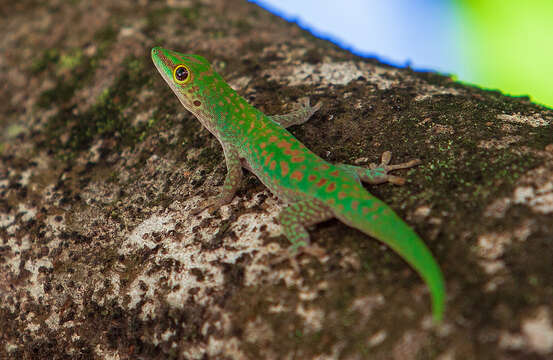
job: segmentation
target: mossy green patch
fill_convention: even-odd
[[[54,64],[58,63],[60,57],[60,53],[58,49],[53,48],[47,49],[43,51],[42,55],[41,55],[35,60],[31,64],[30,71],[35,74],[39,73],[44,71]]]
[[[95,54],[91,56],[84,55],[80,49],[74,49],[66,53],[56,49],[47,49],[36,63],[31,64],[30,71],[34,73],[41,72],[48,70],[53,71],[70,70],[68,76],[59,76],[54,87],[41,93],[37,102],[38,108],[46,108],[56,105],[62,105],[68,102],[73,96],[76,90],[88,84],[88,80],[91,78],[98,63],[98,60],[104,57],[106,52],[115,41],[116,37],[115,31],[111,26],[107,26],[98,32],[94,38],[98,48]]]
[[[64,54],[59,58],[59,64],[60,70],[69,70],[73,69],[78,66],[81,62],[83,58],[83,53],[81,49],[76,49],[71,52],[72,53]]]
[[[154,36],[159,32],[158,29],[165,23],[167,23],[167,16],[176,16],[180,25],[184,25],[184,28],[180,26],[176,33],[183,32],[187,29],[191,29],[196,26],[196,22],[199,18],[201,14],[201,9],[203,5],[199,3],[195,3],[192,7],[176,8],[168,6],[156,9],[147,13],[146,18],[146,25],[144,29],[144,33]]]
[[[132,145],[145,136],[145,132],[155,124],[155,120],[151,119],[144,124],[132,126],[129,117],[124,114],[123,110],[130,105],[138,93],[149,80],[149,76],[144,76],[145,65],[143,59],[130,58],[125,61],[126,66],[122,73],[111,87],[103,91],[97,100],[96,104],[83,113],[74,114],[74,107],[63,108],[57,115],[50,119],[46,129],[48,134],[48,138],[45,145],[64,157],[73,157],[76,152],[86,149],[96,136],[118,137],[118,146],[127,145]]]

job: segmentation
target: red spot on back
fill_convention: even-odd
[[[326,191],[329,192],[333,192],[336,188],[336,184],[333,182],[331,183],[326,187]]]
[[[305,157],[303,156],[293,156],[291,159],[292,162],[295,163],[303,162],[305,159]]]
[[[265,151],[264,149],[261,154],[261,156],[263,156],[264,157],[267,153],[266,149]]]
[[[318,178],[314,175],[312,174],[308,176],[308,180],[310,181],[314,181]]]
[[[364,206],[363,205],[362,210],[363,215],[367,215],[369,213],[370,209],[368,207]]]
[[[357,200],[353,200],[351,203],[351,207],[353,210],[357,210],[359,203]]]
[[[265,142],[261,142],[259,146],[262,150],[263,149],[266,147],[266,143]]]
[[[194,89],[193,88],[189,88],[188,91],[188,93],[193,93],[194,91]]]
[[[330,175],[334,176],[338,176],[339,175],[339,171],[337,170],[330,172]]]
[[[319,187],[323,186],[327,181],[326,179],[322,178],[316,185]]]
[[[273,135],[274,136],[269,137],[269,142],[276,142],[278,139],[278,137]]]
[[[275,153],[270,153],[268,157],[265,160],[265,166],[267,166],[271,160],[271,159],[274,154]]]
[[[290,149],[290,148],[292,144],[287,142],[288,141],[282,140],[276,145],[280,148],[283,148]]]
[[[338,198],[341,199],[343,199],[347,197],[347,194],[345,192],[341,191],[338,194]]]
[[[270,166],[269,165],[270,170],[274,170],[276,167],[276,161],[272,160],[274,161],[271,161]]]
[[[288,174],[289,170],[289,166],[287,162],[283,161],[281,161],[280,164],[281,169],[281,173],[282,177],[286,176]]]
[[[303,177],[303,173],[297,170],[293,171],[290,177],[293,179],[298,180],[296,181],[301,181]]]

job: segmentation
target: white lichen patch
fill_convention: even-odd
[[[0,227],[3,227],[7,229],[9,227],[14,223],[15,219],[15,214],[5,213],[1,213],[0,216]]]
[[[19,184],[23,186],[27,186],[29,185],[29,181],[33,172],[33,170],[31,169],[26,169],[26,170],[21,172],[20,174],[21,178],[20,179]]]
[[[493,260],[498,258],[503,255],[506,246],[511,244],[511,235],[504,233],[487,233],[479,236],[477,246],[477,252],[480,257],[484,259]]]
[[[274,340],[274,331],[265,320],[261,316],[257,316],[254,320],[247,323],[245,327],[245,340],[250,343],[254,343],[260,345],[267,343],[269,343]]]
[[[33,261],[27,261],[25,264],[25,269],[31,273],[28,284],[27,289],[29,293],[34,299],[35,301],[39,301],[40,297],[43,297],[45,294],[43,286],[41,279],[43,275],[41,275],[39,270],[42,266],[47,269],[52,269],[53,265],[51,259],[45,258],[40,258]]]
[[[149,218],[144,221],[135,228],[124,242],[119,250],[119,254],[127,254],[133,250],[145,247],[152,248],[156,247],[156,243],[149,235],[156,232],[168,232],[174,229],[175,224],[171,216],[169,215],[162,216],[154,214]]]
[[[505,281],[505,275],[507,271],[505,263],[500,258],[504,253],[506,247],[512,243],[511,235],[506,233],[487,233],[479,236],[476,248],[476,251],[479,257],[478,261],[484,272],[491,277],[485,286],[485,291],[494,291],[499,285]]]
[[[32,219],[36,216],[37,210],[36,208],[29,207],[28,205],[24,203],[20,203],[18,206],[18,213],[23,216],[21,216],[21,221],[27,222],[28,221]]]
[[[135,308],[138,303],[146,297],[150,299],[154,298],[154,293],[155,289],[158,284],[160,274],[156,274],[155,276],[149,276],[145,274],[142,274],[137,277],[129,287],[129,291],[126,293],[130,296],[130,300],[127,306],[131,309]],[[142,314],[144,318],[150,314]]]
[[[48,318],[46,319],[44,323],[51,329],[54,330],[58,328],[59,327],[60,315],[58,312],[52,312]]]
[[[514,192],[514,204],[524,204],[530,207],[536,212],[544,214],[549,214],[553,212],[553,181],[545,184],[536,189],[530,186],[521,186],[516,188]]]
[[[508,147],[512,144],[516,143],[522,140],[522,137],[520,136],[507,135],[499,139],[495,139],[483,140],[479,142],[478,147],[485,149],[504,149]]]
[[[21,258],[19,255],[25,251],[30,249],[32,245],[29,235],[25,235],[22,239],[19,240],[14,237],[9,237],[7,245],[10,247],[11,252],[14,256],[7,257],[5,264],[9,270],[8,271],[12,273],[16,276],[20,275],[20,268]]]
[[[346,62],[344,63],[325,63],[320,65],[302,64],[293,68],[291,73],[287,78],[291,87],[302,84],[311,84],[324,82],[329,84],[338,85],[345,85],[362,75],[362,73],[353,62]]]
[[[494,201],[485,209],[484,214],[485,217],[502,218],[510,207],[513,201],[509,198],[503,197],[505,198],[500,198]]]
[[[181,308],[188,302],[203,306],[211,306],[212,292],[223,287],[225,279],[224,270],[219,264],[235,263],[246,256],[252,259],[244,270],[244,281],[246,285],[256,286],[261,278],[277,281],[284,276],[293,277],[287,271],[269,272],[267,258],[281,248],[262,243],[267,237],[280,235],[280,229],[275,219],[283,206],[277,199],[264,190],[264,201],[260,204],[260,193],[248,201],[236,197],[233,202],[220,208],[217,217],[205,211],[195,216],[190,216],[190,210],[196,207],[200,201],[200,197],[193,197],[183,203],[175,202],[164,211],[154,214],[134,228],[125,239],[119,250],[120,255],[131,256],[146,249],[155,251],[141,267],[131,283],[125,290],[130,299],[127,306],[133,308],[140,304],[142,318],[152,318],[160,301],[165,302],[176,308]],[[233,213],[231,209],[240,203],[247,208],[259,206],[265,211],[246,212],[227,224]],[[218,246],[211,250],[206,250],[205,246],[219,236],[223,246]],[[303,280],[299,276],[288,282],[292,286],[302,286]],[[219,233],[223,226],[227,227],[222,237]],[[162,294],[155,289],[165,288]],[[271,279],[272,274],[279,274],[275,279]],[[160,264],[173,264],[169,267],[164,266]]]
[[[262,75],[269,75],[269,78],[281,82],[286,82],[291,86],[303,85],[307,84],[312,85],[347,85],[352,81],[362,77],[369,83],[376,85],[379,89],[383,90],[391,88],[395,80],[389,80],[395,76],[396,71],[392,69],[387,69],[361,62],[345,61],[347,62],[326,62],[319,64],[310,64],[306,63],[281,67],[277,69],[266,70]]]
[[[384,342],[387,337],[387,332],[383,330],[381,330],[372,335],[367,339],[367,343],[369,347],[375,347],[379,345]]]
[[[436,87],[438,86],[425,84],[418,90],[419,94],[413,99],[418,102],[426,100],[434,96],[439,95],[459,95],[462,93],[458,89],[452,88]]]
[[[417,353],[424,344],[425,340],[428,336],[426,333],[418,331],[407,331],[395,344],[390,358],[394,359],[411,360],[415,360]]]
[[[510,272],[502,258],[502,257],[509,246],[514,242],[524,242],[530,236],[534,222],[530,220],[524,220],[515,228],[508,232],[495,232],[485,233],[479,236],[475,249],[478,256],[478,261],[484,272],[491,277],[485,287],[486,291],[494,291],[498,285],[504,282],[505,278]]]
[[[485,212],[485,216],[500,218],[507,212],[512,205],[522,205],[526,206],[531,210],[536,213],[548,215],[553,213],[553,164],[547,163],[546,165],[537,168],[530,171],[521,178],[513,193],[510,197],[499,198],[489,205]]]
[[[526,342],[524,337],[520,334],[516,334],[504,331],[500,334],[499,341],[499,347],[503,349],[510,350],[519,350],[526,346]]]
[[[360,313],[366,319],[370,318],[374,311],[379,308],[383,306],[385,302],[384,298],[380,293],[375,295],[370,295],[358,298],[354,300],[352,305],[352,309]]]
[[[325,314],[323,310],[319,308],[312,306],[307,307],[304,303],[300,303],[296,309],[296,314],[303,318],[304,324],[304,332],[315,332],[321,330]]]
[[[210,357],[217,358],[224,354],[223,356],[231,359],[244,360],[248,359],[248,357],[241,348],[241,341],[235,337],[221,339],[211,336],[209,339],[208,344],[206,349],[207,353]],[[204,354],[200,352],[185,351],[183,355],[189,355],[192,357],[185,357],[187,358],[200,360],[205,358]]]
[[[531,350],[544,355],[553,353],[553,328],[551,316],[549,309],[545,307],[540,307],[534,317],[530,317],[523,320],[521,326],[522,332]]]
[[[532,116],[524,116],[519,113],[515,114],[501,114],[497,115],[497,119],[504,121],[515,123],[524,124],[529,125],[533,127],[540,127],[549,125],[551,123],[550,120],[542,118],[539,114],[535,114]]]

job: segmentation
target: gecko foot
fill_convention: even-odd
[[[213,199],[204,201],[202,204],[198,205],[190,211],[191,216],[192,215],[196,215],[202,212],[207,209],[210,215],[214,214],[221,206],[229,203],[230,202],[225,199],[219,198],[215,198]]]
[[[391,157],[391,151],[386,151],[382,153],[381,163],[377,165],[378,164],[370,163],[369,168],[374,171],[384,170],[385,181],[389,182],[396,185],[404,185],[405,181],[405,178],[392,175],[389,174],[389,172],[394,170],[410,168],[419,165],[422,161],[419,159],[414,159],[410,161],[394,165],[390,165]]]
[[[297,273],[300,271],[300,267],[298,261],[299,256],[303,254],[310,255],[314,257],[319,261],[326,256],[326,252],[323,248],[315,244],[307,245],[301,243],[294,244],[287,249],[284,249],[277,253],[276,258],[272,259],[270,262],[271,265],[276,265],[285,261],[289,260],[291,265]]]

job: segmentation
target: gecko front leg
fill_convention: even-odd
[[[240,186],[243,174],[242,171],[242,166],[238,152],[231,146],[227,144],[222,144],[226,163],[227,171],[222,190],[216,197],[206,201],[202,204],[191,210],[191,214],[195,215],[208,208],[216,209],[231,202]]]

